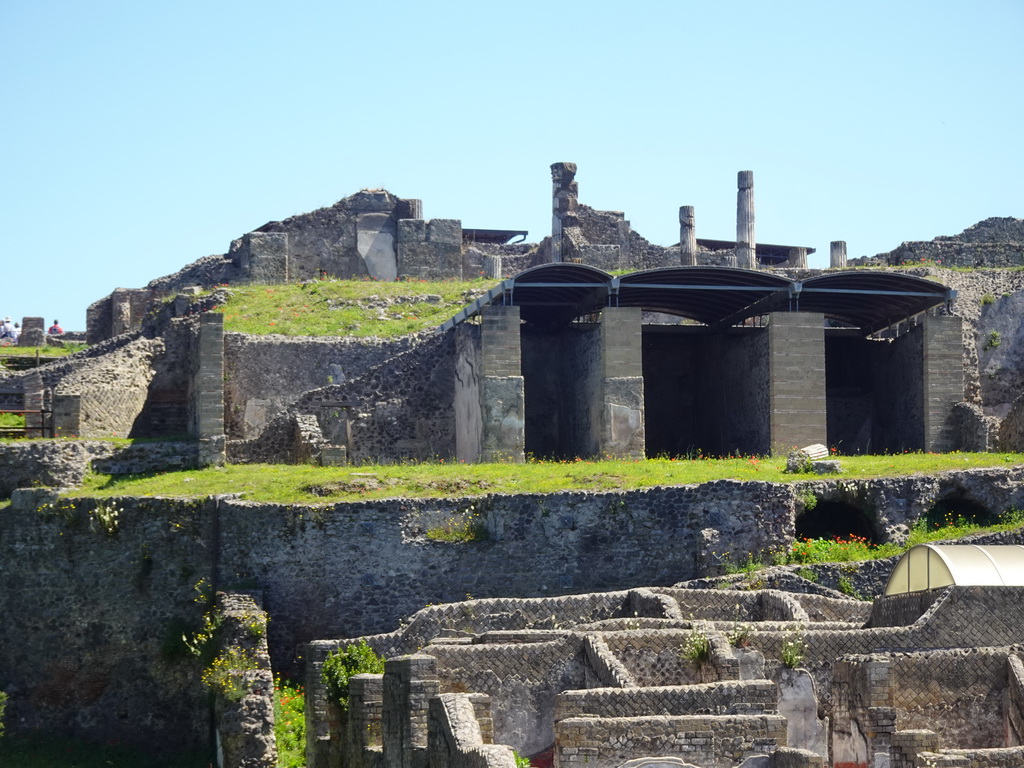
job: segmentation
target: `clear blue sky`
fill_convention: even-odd
[[[903,242],[953,234],[990,215],[1024,217],[1024,0],[868,0],[857,2],[730,0],[643,2],[391,2],[180,0],[173,2],[0,0],[0,228],[3,244],[0,315],[58,317],[66,329],[84,329],[86,306],[118,287],[137,288],[202,256],[226,251],[231,240],[267,221],[323,207],[362,188],[385,187],[401,197],[422,198],[426,217],[460,218],[466,227],[528,229],[533,242],[550,232],[550,163],[577,161],[581,202],[624,212],[641,234],[664,246],[678,241],[678,206],[695,205],[698,237],[734,239],[736,171],[754,170],[758,240],[817,247],[811,265],[826,265],[830,240],[847,240],[850,256],[873,255]]]

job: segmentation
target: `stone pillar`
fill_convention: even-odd
[[[21,334],[19,338],[18,346],[23,347],[38,347],[45,346],[46,342],[46,327],[44,318],[40,317],[22,317],[22,323]]]
[[[644,398],[641,339],[642,335],[641,310],[635,307],[622,308],[608,307],[601,311],[600,335],[602,370],[599,436],[599,453],[601,458],[645,458]]]
[[[81,432],[81,394],[67,394],[61,395],[55,393],[52,398],[52,424],[54,437],[74,438],[79,436]]]
[[[197,420],[199,443],[199,466],[222,466],[225,461],[226,441],[224,431],[224,338],[223,315],[215,312],[207,312],[200,315],[198,347],[198,370],[195,383]]]
[[[517,306],[490,306],[482,313],[480,403],[482,429],[479,460],[483,462],[502,461],[520,463],[525,461],[525,392],[521,366],[520,312]]]
[[[44,386],[42,377],[36,368],[26,375],[23,381],[24,393],[24,410],[31,412],[25,414],[25,438],[41,438],[46,436],[44,415],[42,411],[44,403]]]
[[[364,759],[364,749],[381,746],[383,697],[383,674],[358,674],[349,678],[349,695],[346,740],[346,757],[344,764],[349,768],[369,768]]]
[[[440,693],[435,658],[421,653],[394,658],[386,661],[383,681],[382,728],[383,768],[425,768],[427,761],[429,700]]]
[[[836,269],[845,269],[847,265],[847,250],[845,241],[832,241],[830,244],[830,267]]]
[[[680,206],[679,211],[680,235],[680,264],[684,266],[697,266],[697,247],[694,220],[694,206]]]
[[[112,319],[111,336],[114,337],[132,331],[131,314],[131,301],[129,292],[123,289],[116,289],[111,295],[110,299],[111,303],[111,321]]]
[[[498,280],[502,279],[502,256],[499,254],[489,254],[483,256],[483,267],[484,277],[491,279]]]
[[[739,171],[738,176],[737,219],[737,236],[736,255],[738,268],[757,269],[756,251],[754,197],[753,188],[753,171]]]
[[[953,409],[956,404],[963,401],[964,383],[962,348],[962,319],[952,315],[933,316],[927,315],[924,319],[923,369],[924,401],[924,451],[941,453],[959,449]]]
[[[820,313],[790,312],[771,313],[768,327],[769,359],[769,439],[772,454],[784,455],[796,448],[814,444],[827,444],[825,375],[824,315]]]
[[[790,249],[787,265],[788,267],[792,268],[807,269],[807,248],[795,247]]]
[[[553,184],[553,206],[552,235],[550,261],[554,263],[563,262],[562,230],[563,224],[563,217],[575,210],[578,200],[578,185],[574,179],[577,168],[576,163],[562,162],[551,164],[551,169]]]

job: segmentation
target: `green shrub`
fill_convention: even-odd
[[[790,668],[795,668],[801,663],[805,655],[806,650],[806,646],[801,636],[797,634],[792,634],[786,636],[783,642],[781,653],[781,659],[784,665]]]
[[[694,629],[687,637],[680,650],[681,655],[685,658],[698,664],[702,664],[708,661],[711,655],[711,650],[710,639],[707,633],[702,629]]]
[[[0,691],[0,738],[3,737],[5,728],[4,723],[4,719],[8,696],[4,691]]]
[[[1001,343],[1001,335],[998,331],[994,330],[989,333],[989,336],[984,349],[993,349],[999,347]]]
[[[984,306],[992,304],[995,302],[995,296],[991,293],[986,293],[981,297],[980,302],[981,306]]]
[[[368,673],[379,674],[384,673],[384,659],[376,654],[364,639],[359,642],[330,653],[323,663],[321,677],[327,688],[328,698],[337,703],[342,710],[348,710],[349,680],[353,675]]]

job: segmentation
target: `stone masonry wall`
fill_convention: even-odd
[[[557,726],[555,764],[561,768],[583,765],[593,768],[615,768],[630,759],[654,755],[677,757],[710,768],[733,768],[751,755],[771,753],[778,746],[786,746],[786,723],[783,717],[776,715],[752,715],[748,716],[673,716],[618,718],[572,718],[560,721]]]
[[[86,437],[132,437],[134,424],[144,407],[150,382],[153,377],[153,359],[163,354],[164,348],[161,341],[140,339],[110,354],[92,361],[63,379],[54,391],[55,401],[62,398],[78,398],[78,423],[55,423],[54,428],[63,436]]]
[[[227,434],[232,438],[250,439],[256,437],[273,417],[308,391],[357,379],[373,368],[414,347],[422,341],[422,336],[401,338],[396,340],[356,339],[349,337],[306,337],[256,336],[229,332],[225,337],[226,378],[225,387]]]

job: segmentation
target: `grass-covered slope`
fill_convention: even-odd
[[[245,285],[221,287],[228,300],[214,310],[225,315],[225,330],[251,334],[277,334],[299,336],[317,336],[394,337],[436,327],[495,284],[495,280],[433,282],[405,281],[392,282],[325,280],[279,285]]]
[[[724,479],[788,482],[823,478],[811,475],[785,474],[785,458],[748,458],[674,460],[531,462],[524,464],[453,464],[442,461],[412,464],[323,467],[304,465],[236,465],[139,477],[94,475],[70,495],[199,496],[222,493],[243,493],[248,500],[282,503],[319,503],[380,498],[468,496],[496,493],[549,493],[567,490],[625,490],[668,485],[692,484]],[[936,473],[947,470],[1004,466],[1024,463],[1024,454],[961,453],[941,454],[913,454],[841,457],[845,478],[864,478]]]

